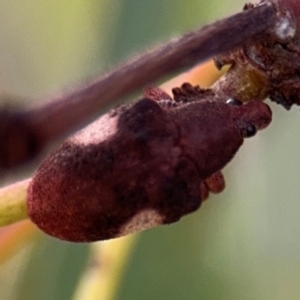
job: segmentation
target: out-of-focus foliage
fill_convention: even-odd
[[[300,261],[300,189],[299,174],[300,164],[298,160],[300,117],[297,108],[288,113],[272,104],[274,111],[274,122],[268,129],[246,143],[234,160],[226,169],[227,189],[223,194],[210,198],[197,213],[185,218],[175,225],[157,228],[143,233],[133,255],[118,294],[117,300],[159,299],[251,300],[264,300],[299,299]],[[38,99],[43,94],[69,89],[76,80],[84,80],[95,73],[104,71],[123,58],[174,36],[241,9],[244,1],[192,0],[188,1],[170,0],[158,1],[123,0],[71,1],[22,0],[8,1],[0,0],[0,88],[4,91]],[[16,256],[0,265],[0,300],[71,300],[78,280],[86,262],[88,245],[75,245],[58,241],[41,234],[33,241],[28,241]]]

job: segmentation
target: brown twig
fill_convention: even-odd
[[[167,74],[189,67],[210,57],[233,49],[243,44],[251,42],[255,36],[255,41],[264,36],[265,30],[275,22],[274,6],[269,3],[264,3],[249,11],[245,11],[207,26],[197,31],[189,33],[178,39],[170,42],[161,47],[143,55],[113,71],[104,77],[80,88],[75,89],[73,93],[54,98],[38,107],[19,113],[9,113],[3,112],[4,116],[1,120],[0,127],[0,138],[1,142],[0,153],[0,167],[10,167],[18,165],[33,157],[50,142],[58,138],[62,138],[93,120],[99,113],[104,108],[117,102],[122,98]]]

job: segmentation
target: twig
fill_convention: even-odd
[[[0,122],[0,138],[2,144],[0,148],[0,167],[9,167],[20,164],[33,157],[52,140],[64,137],[95,119],[104,108],[115,103],[124,97],[167,74],[190,67],[205,60],[210,57],[228,51],[252,41],[255,36],[255,41],[264,36],[266,29],[272,26],[275,20],[274,6],[269,3],[264,3],[251,10],[247,10],[207,26],[197,31],[189,33],[178,39],[150,52],[145,54],[115,70],[106,76],[76,90],[72,93],[55,98],[39,107],[14,115],[9,115],[4,127]],[[19,150],[17,155],[12,155],[17,147]]]

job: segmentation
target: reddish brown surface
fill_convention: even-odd
[[[213,101],[210,97],[204,98],[182,104],[175,108],[163,109],[156,101],[145,98],[133,104],[121,106],[115,109],[67,141],[44,161],[34,177],[28,192],[28,211],[31,218],[42,230],[59,238],[74,241],[92,241],[113,238],[122,233],[120,229],[138,213],[146,209],[152,209],[163,217],[162,223],[171,223],[177,221],[184,215],[196,210],[201,204],[200,183],[224,167],[232,158],[243,142],[243,138],[247,136],[249,126],[258,130],[266,127],[271,122],[271,111],[265,103],[253,101],[243,105],[235,106]],[[209,187],[214,189],[213,184]]]
[[[225,186],[225,181],[222,173],[220,172],[216,172],[209,177],[205,179],[205,183],[209,190],[213,193],[219,193],[224,190]]]
[[[225,180],[223,175],[221,171],[218,171],[205,179],[205,180],[201,182],[200,186],[200,190],[202,202],[208,199],[210,191],[212,193],[221,193],[225,188]]]

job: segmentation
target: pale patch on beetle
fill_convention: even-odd
[[[296,33],[296,25],[291,16],[289,12],[286,12],[286,15],[281,16],[276,24],[275,23],[274,31],[276,35],[281,41],[281,42],[285,42],[294,37]]]
[[[120,228],[119,234],[115,237],[119,237],[134,233],[140,231],[152,228],[160,225],[163,224],[163,216],[158,213],[155,209],[144,209],[136,214],[124,225]]]
[[[109,139],[110,137],[115,135],[118,130],[118,120],[117,116],[111,116],[111,114],[106,114],[102,116],[102,117],[85,128],[76,133],[75,135],[71,137],[70,142],[71,142],[78,145],[89,145],[92,143],[97,144]],[[102,132],[102,133],[104,133],[100,135],[96,133],[100,127]]]

